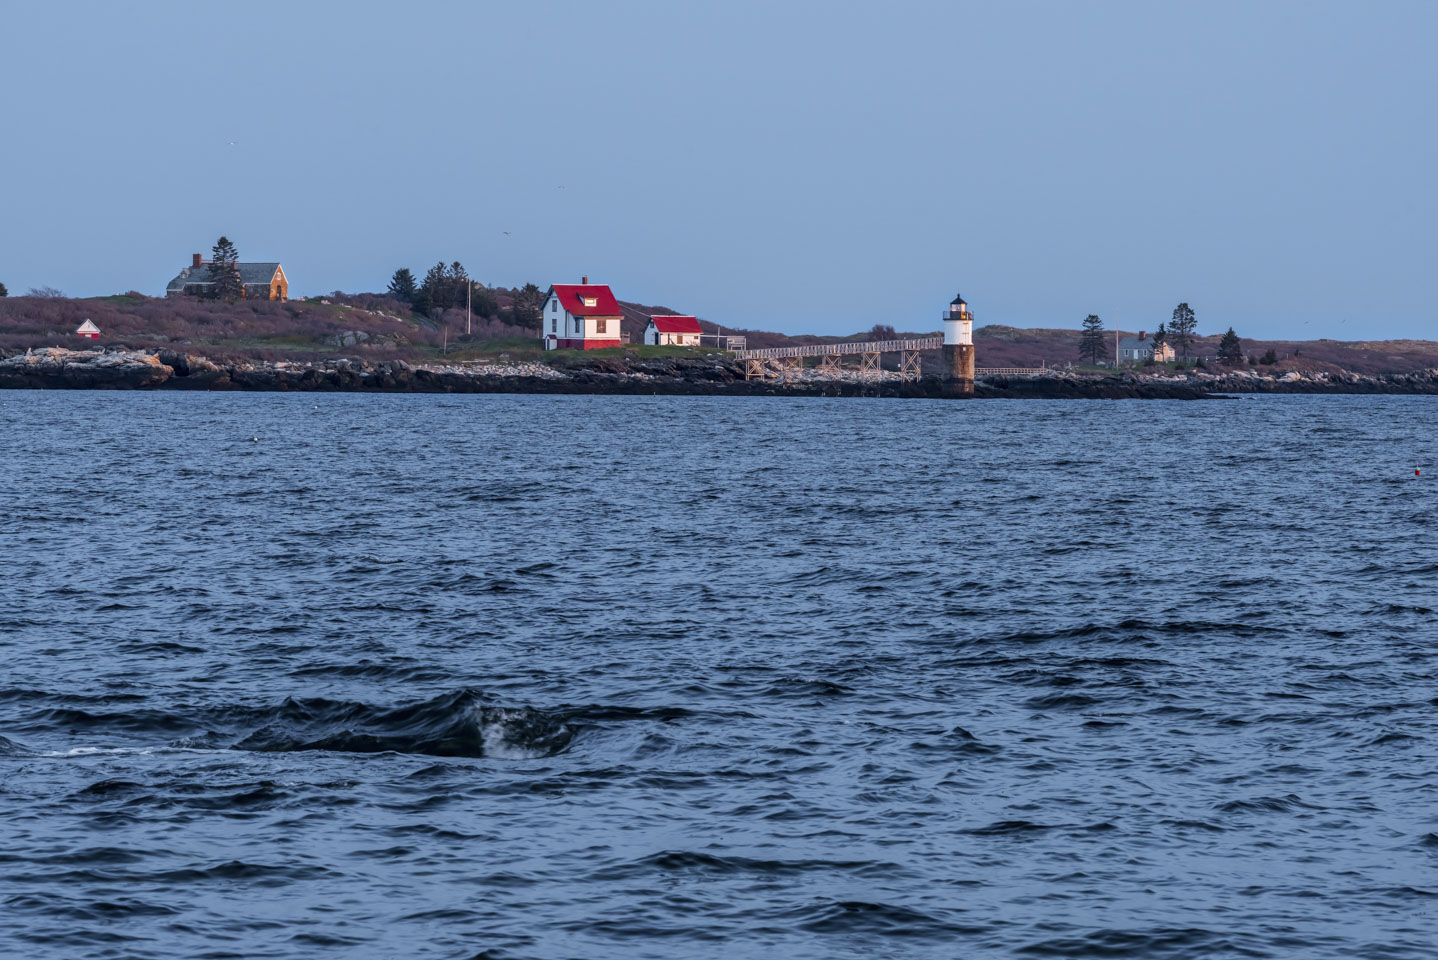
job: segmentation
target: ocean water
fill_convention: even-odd
[[[1209,957],[1430,958],[1438,953],[1438,463],[1433,466],[1438,407],[1432,398],[1272,397],[1200,402],[1039,402],[7,392],[0,403],[0,955],[33,958],[536,958]]]

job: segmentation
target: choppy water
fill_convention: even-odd
[[[31,958],[307,958],[1432,957],[1438,949],[1438,568],[1433,483],[1412,468],[1433,458],[1438,406],[1431,398],[1270,398],[1217,402],[1011,402],[10,393],[0,397],[0,953]]]

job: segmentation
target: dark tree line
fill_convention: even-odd
[[[3,283],[0,283],[0,298],[8,297],[8,290]]]
[[[482,284],[471,280],[462,264],[457,261],[447,265],[439,262],[429,269],[422,280],[417,280],[409,268],[401,268],[395,271],[388,286],[388,295],[409,305],[416,311],[430,317],[438,317],[443,310],[454,308],[465,309],[467,293],[472,299],[472,309],[475,316],[497,318],[501,311],[495,294]],[[541,325],[545,291],[532,282],[514,291],[512,298],[512,318],[508,321],[514,325],[538,330]]]
[[[410,268],[401,268],[395,271],[389,284],[388,293],[395,298],[411,306],[415,311],[430,317],[438,317],[444,310],[453,308],[464,309],[468,305],[477,317],[493,317],[499,314],[499,302],[488,288],[470,278],[462,263],[456,261],[447,265],[440,261],[427,271],[422,281],[417,282]]]

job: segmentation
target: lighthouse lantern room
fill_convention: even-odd
[[[949,306],[948,311],[944,316],[944,345],[972,345],[973,316],[962,296],[957,294]]]

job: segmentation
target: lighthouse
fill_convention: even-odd
[[[943,353],[944,359],[944,378],[952,384],[955,392],[961,394],[972,394],[974,390],[975,359],[972,335],[973,315],[961,295],[956,295],[943,317],[944,323]]]

